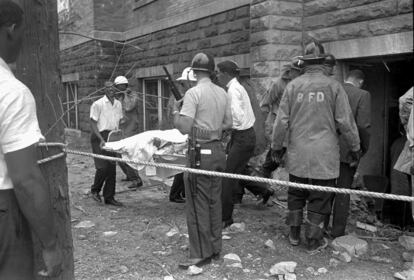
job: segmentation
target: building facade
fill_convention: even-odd
[[[61,66],[62,78],[66,91],[62,96],[62,109],[67,112],[65,119],[69,127],[88,131],[89,106],[95,97],[103,94],[99,91],[105,81],[119,75],[125,75],[129,78],[132,88],[142,93],[141,130],[156,129],[161,124],[166,112],[167,99],[170,94],[165,82],[164,65],[176,78],[189,63],[194,54],[200,51],[210,52],[219,61],[231,59],[237,62],[243,70],[242,74],[249,77],[261,89],[266,89],[272,80],[278,77],[281,68],[293,57],[302,54],[303,45],[312,38],[316,38],[324,44],[326,50],[336,56],[339,61],[337,77],[340,81],[350,69],[361,68],[367,76],[366,87],[372,94],[372,130],[373,138],[369,152],[364,160],[362,173],[384,175],[389,169],[389,146],[399,136],[397,99],[412,86],[412,79],[409,73],[413,65],[413,0],[163,0],[61,0],[60,21]],[[259,99],[264,90],[257,90]]]

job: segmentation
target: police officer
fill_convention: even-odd
[[[260,105],[263,112],[267,113],[267,116],[265,124],[267,137],[271,138],[274,123],[281,99],[285,89],[288,83],[300,75],[303,61],[295,57],[290,64],[286,65],[280,77],[276,81],[272,83],[269,89],[264,96],[262,100]],[[262,167],[264,177],[269,178],[271,177],[271,173],[278,167],[278,164],[272,160],[271,153],[271,149],[269,149]]]
[[[354,160],[358,158],[360,148],[358,133],[347,98],[346,93],[338,82],[324,75],[323,58],[323,50],[314,42],[305,47],[305,56],[301,59],[305,62],[304,74],[292,81],[288,84],[283,95],[277,115],[272,136],[272,154],[275,160],[279,161],[283,154],[283,143],[288,130],[287,151],[287,169],[289,173],[289,181],[308,184],[327,186],[335,186],[335,181],[339,174],[339,150],[337,129],[344,136],[352,151],[351,155]],[[293,245],[298,245],[300,241],[300,232],[303,214],[303,209],[308,201],[307,217],[305,234],[309,252],[311,253],[327,246],[327,241],[323,236],[323,227],[325,216],[330,214],[332,194],[326,192],[310,191],[301,189],[289,188],[288,193],[288,210],[287,223],[290,227],[289,242]]]
[[[200,146],[200,152],[196,155],[200,157],[200,168],[205,170],[224,171],[225,167],[225,153],[221,142],[222,130],[230,128],[232,124],[230,101],[226,91],[211,82],[210,76],[215,68],[214,60],[211,56],[204,53],[199,53],[194,56],[191,66],[197,80],[197,85],[185,93],[181,110],[178,110],[178,103],[174,112],[174,124],[181,133],[191,135],[190,143],[197,142]],[[190,255],[188,260],[178,266],[185,269],[192,265],[201,266],[210,262],[212,258],[218,258],[222,247],[221,234],[222,228],[221,217],[221,178],[190,174],[185,173],[186,213],[190,247],[189,245]],[[194,158],[193,145],[189,150],[189,159]]]

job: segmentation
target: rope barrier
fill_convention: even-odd
[[[63,143],[55,142],[42,142],[37,145],[40,147],[60,147],[64,148],[67,147],[67,144]]]
[[[208,176],[221,177],[250,181],[282,186],[316,191],[358,195],[363,196],[384,199],[397,200],[401,201],[414,202],[414,197],[399,195],[380,193],[358,190],[338,188],[322,186],[303,184],[272,179],[236,174],[190,168],[176,165],[161,163],[150,162],[135,160],[126,160],[119,158],[106,156],[64,148],[64,151],[67,153],[107,160],[118,162],[130,163],[142,165],[145,165],[162,168],[171,169]]]
[[[56,154],[37,161],[37,162],[39,165],[54,160],[65,156],[66,154],[65,152],[61,152],[63,153]]]

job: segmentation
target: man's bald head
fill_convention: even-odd
[[[364,74],[361,70],[357,69],[353,70],[351,70],[348,74],[346,80],[346,82],[351,83],[355,86],[359,88],[361,88],[365,79],[365,75]]]

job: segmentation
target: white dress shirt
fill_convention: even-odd
[[[122,117],[122,107],[121,102],[115,99],[113,105],[110,101],[106,95],[93,103],[90,110],[90,118],[97,122],[97,127],[100,132],[107,130],[117,130],[119,127],[119,123]]]
[[[238,130],[245,130],[253,127],[255,122],[255,118],[248,94],[245,89],[238,81],[235,77],[231,80],[230,80],[226,87],[228,88],[228,93],[231,99],[231,109],[233,121],[233,125],[232,128]]]
[[[13,185],[9,175],[4,157],[5,154],[17,151],[28,147],[39,142],[40,140],[44,139],[39,128],[38,120],[36,114],[36,106],[34,98],[29,89],[21,82],[17,80],[4,60],[0,57],[0,190],[13,189]]]

